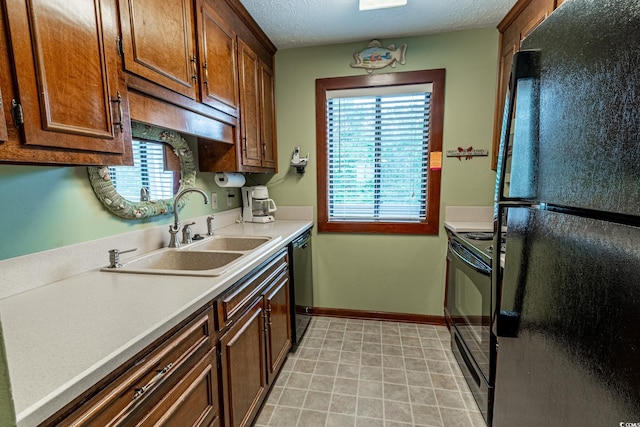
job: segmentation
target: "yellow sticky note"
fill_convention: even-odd
[[[430,153],[429,162],[429,166],[430,170],[440,170],[442,166],[442,152],[432,152]]]

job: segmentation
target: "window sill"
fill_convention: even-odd
[[[351,233],[367,233],[390,234],[439,235],[439,225],[426,222],[368,222],[346,221],[318,221],[318,232]]]

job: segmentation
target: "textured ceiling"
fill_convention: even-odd
[[[515,3],[517,0],[408,0],[408,6],[359,12],[358,7],[358,0],[240,0],[278,49],[308,46],[426,34],[476,28],[495,27]]]

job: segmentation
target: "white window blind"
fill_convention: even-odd
[[[174,180],[174,171],[165,171],[164,144],[137,140],[132,140],[132,147],[134,162],[133,166],[108,167],[111,179],[118,192],[126,199],[133,202],[140,201],[142,187],[147,189],[149,200],[168,199],[173,198]]]
[[[427,185],[431,85],[422,85],[407,93],[383,93],[371,94],[371,89],[361,89],[327,92],[328,191],[328,209],[329,221],[423,221],[426,217]],[[400,91],[407,92],[407,87],[396,87]]]

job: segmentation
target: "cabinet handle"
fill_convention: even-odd
[[[263,143],[262,145],[263,157],[266,157],[266,143]]]
[[[24,123],[24,117],[22,107],[20,103],[17,103],[15,99],[12,99],[11,106],[11,114],[13,122],[16,128],[20,128]]]
[[[536,85],[530,85],[524,86],[528,93],[519,93],[519,80],[526,79],[540,80],[540,51],[522,50],[515,53],[509,83],[508,97],[505,103],[506,119],[502,126],[501,135],[500,152],[498,156],[499,163],[497,167],[498,181],[496,194],[498,203],[505,202],[522,202],[528,204],[539,195],[536,194],[537,177],[532,180],[527,190],[523,190],[523,193],[514,197],[504,195],[507,154],[509,147],[508,141],[514,122],[514,114],[516,106],[516,99],[522,99],[531,98],[530,114],[525,114],[524,117],[528,117],[530,121],[539,116],[539,90]],[[514,135],[512,147],[517,144],[518,148],[523,144],[532,145],[536,143],[532,138],[526,138],[522,141],[516,140]]]
[[[197,70],[196,59],[195,55],[191,57],[192,68],[193,76],[192,74],[192,78],[196,83],[198,79],[197,76]]]
[[[203,67],[205,74],[205,78],[204,83],[207,87],[208,89],[208,66],[206,61],[203,66]]]
[[[117,95],[116,99],[112,99],[111,102],[113,103],[117,103],[118,107],[119,121],[113,122],[114,126],[118,126],[121,133],[122,133],[124,129],[123,126],[123,114],[122,103],[122,99],[121,95],[119,91],[117,91]]]
[[[245,136],[242,138],[244,143],[244,146],[245,156],[248,152],[247,137]]]
[[[265,310],[266,312],[267,321],[267,325],[270,327],[272,324],[271,316],[272,308],[270,304],[269,304]]]
[[[135,393],[132,400],[135,400],[141,396],[153,386],[157,382],[170,370],[174,363],[170,363],[162,369],[157,371],[156,375],[145,385],[142,387],[135,389]]]

